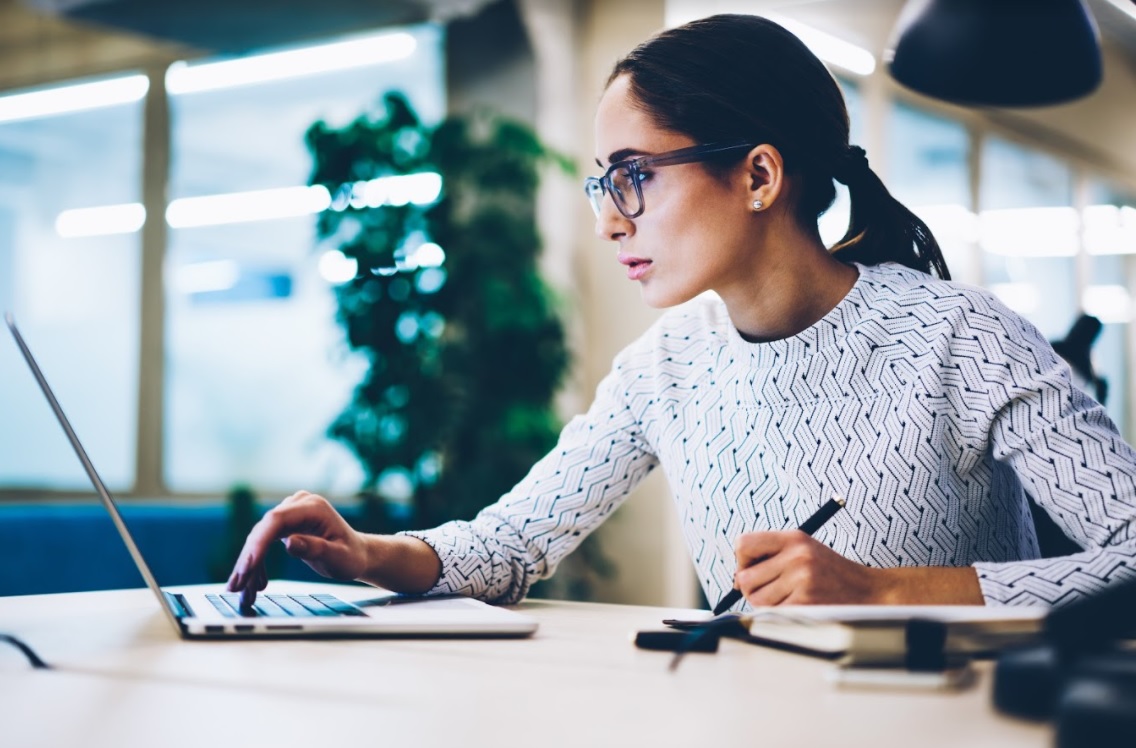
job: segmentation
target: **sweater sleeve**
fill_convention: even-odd
[[[643,436],[620,379],[620,359],[599,386],[593,404],[585,415],[575,417],[562,431],[555,449],[537,462],[525,478],[499,500],[481,511],[472,521],[453,521],[430,530],[401,533],[426,541],[442,561],[441,577],[429,594],[458,593],[498,604],[512,604],[523,598],[533,583],[552,575],[560,561],[573,550],[620,505],[628,494],[658,462]]]
[[[1018,353],[1007,357],[1007,378],[998,389],[1007,394],[991,425],[991,446],[994,458],[1012,469],[1028,493],[1068,536],[1087,550],[1064,557],[998,563],[982,562],[975,564],[984,598],[990,604],[1063,604],[1136,576],[1136,454],[1120,435],[1102,407],[1072,384],[1069,369],[1032,325],[1023,322],[1021,329],[1008,330],[1007,349]]]

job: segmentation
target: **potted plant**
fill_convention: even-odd
[[[565,335],[554,296],[537,271],[539,240],[533,208],[541,168],[548,163],[570,168],[566,159],[547,150],[527,125],[488,115],[450,116],[435,128],[424,125],[401,94],[384,95],[381,107],[338,129],[317,121],[305,135],[314,163],[310,184],[325,186],[333,196],[332,207],[318,218],[318,237],[358,266],[353,279],[336,287],[337,314],[350,348],[365,355],[370,364],[345,410],[331,423],[329,434],[352,449],[365,470],[365,501],[360,523],[375,531],[432,526],[451,519],[468,518],[514,485],[555,443],[560,426],[552,401],[568,365]],[[434,174],[442,176],[437,200],[409,200],[391,192],[399,179]]]

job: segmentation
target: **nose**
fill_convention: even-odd
[[[617,209],[609,193],[604,196],[599,214],[596,219],[595,231],[598,238],[609,241],[616,241],[622,237],[631,235],[634,231],[634,223],[628,219]]]

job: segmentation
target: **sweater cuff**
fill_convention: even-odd
[[[485,573],[488,565],[481,561],[483,553],[477,540],[465,522],[453,521],[428,530],[404,531],[396,535],[418,538],[428,544],[434,550],[441,562],[441,573],[435,585],[425,595],[456,594],[483,599],[491,585]]]
[[[1099,592],[1115,584],[1131,579],[1136,571],[1131,564],[1131,549],[1114,547],[1109,549],[1097,549],[1069,556],[1008,562],[979,562],[974,564],[983,596],[988,605],[1037,605],[1060,606]]]

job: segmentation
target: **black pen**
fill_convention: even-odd
[[[835,494],[833,497],[803,523],[798,529],[811,537],[820,528],[845,505],[845,499]],[[731,607],[741,599],[742,593],[737,588],[733,588],[723,597],[713,610],[713,615],[720,615]]]

